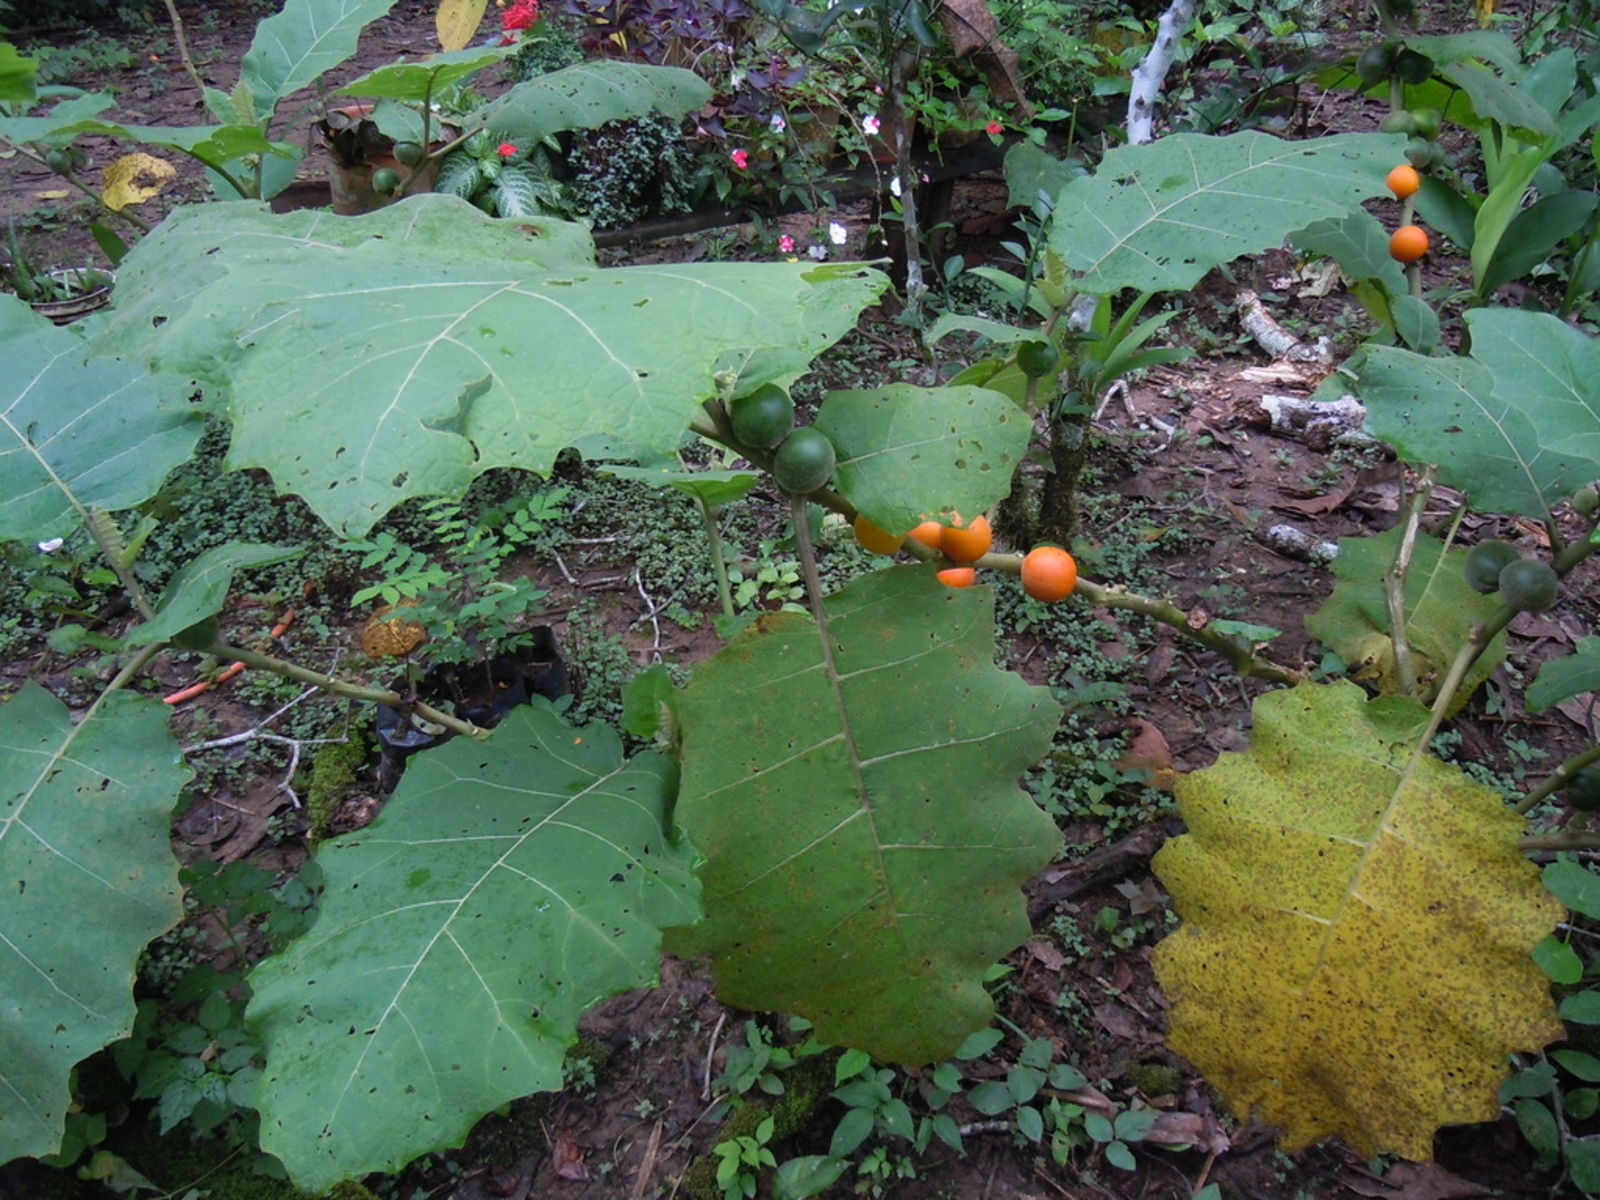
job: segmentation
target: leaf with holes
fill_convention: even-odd
[[[969,1034],[988,1025],[994,1009],[984,986],[987,969],[1030,933],[1020,885],[1055,856],[1061,834],[1015,781],[1047,750],[1061,712],[1048,693],[994,667],[993,598],[988,588],[946,589],[926,567],[902,567],[866,575],[826,600],[827,641],[806,613],[765,613],[696,672],[676,702],[682,734],[683,777],[675,817],[703,858],[704,924],[672,933],[676,949],[713,955],[719,996],[738,1007],[796,1012],[813,1021],[821,1041],[862,1049],[887,1062],[922,1063],[949,1057]]]
[[[81,523],[81,510],[94,506],[111,512],[139,504],[157,491],[168,472],[189,458],[203,428],[196,413],[164,408],[155,383],[133,365],[102,358],[86,359],[87,347],[83,337],[52,325],[13,297],[0,296],[0,358],[7,366],[0,387],[0,539],[35,541],[65,534]]]
[[[394,796],[370,828],[323,843],[316,854],[327,883],[312,930],[250,974],[254,995],[246,1015],[263,1037],[268,1059],[259,1100],[262,1147],[282,1159],[297,1185],[320,1192],[339,1180],[399,1167],[424,1151],[458,1145],[481,1115],[514,1098],[562,1086],[562,1061],[583,1012],[609,994],[656,981],[660,927],[694,919],[697,909],[689,855],[663,832],[675,767],[653,752],[624,761],[618,736],[606,726],[573,728],[542,703],[514,709],[487,744],[458,739],[414,758]]]
[[[1341,216],[1365,200],[1386,195],[1385,174],[1400,158],[1405,140],[1397,135],[1347,134],[1305,141],[1287,141],[1255,131],[1219,137],[1183,133],[1107,152],[1095,173],[1072,180],[1060,193],[1050,224],[1050,244],[1074,271],[1083,273],[1077,285],[1090,293],[1109,294],[1127,288],[1145,291],[1192,288],[1206,272],[1243,254],[1277,248],[1290,233],[1325,218]]]
[[[1032,431],[1032,418],[1003,394],[985,388],[964,386],[922,388],[907,384],[894,384],[874,389],[829,392],[814,423],[833,442],[839,457],[835,475],[840,492],[879,528],[900,533],[935,515],[959,512],[971,517],[983,512],[1007,494]]]
[[[344,62],[355,53],[361,31],[370,23],[389,12],[396,0],[287,0],[280,11],[259,23],[252,42],[241,63],[240,78],[258,105],[269,107],[282,97],[314,82],[323,72]]]
[[[888,280],[860,266],[773,263],[715,263],[599,269],[583,228],[543,217],[499,222],[454,198],[424,194],[361,218],[276,218],[245,208],[170,222],[130,253],[104,350],[141,356],[223,392],[234,429],[228,465],[262,467],[339,531],[358,536],[403,498],[421,495],[459,495],[481,472],[502,465],[546,473],[560,450],[572,446],[591,456],[662,458],[674,453],[703,400],[717,393],[716,375],[761,361],[766,379],[797,379],[818,353],[844,335]]]
[[[1501,1113],[1496,1091],[1512,1051],[1535,1049],[1564,1035],[1542,975],[1529,953],[1563,915],[1516,844],[1526,826],[1496,792],[1428,754],[1412,761],[1429,714],[1415,702],[1391,697],[1371,701],[1352,683],[1273,691],[1255,701],[1252,748],[1180,779],[1176,797],[1189,832],[1167,843],[1153,863],[1185,924],[1155,949],[1156,975],[1172,1003],[1169,1040],[1221,1091],[1235,1113],[1279,1126],[1291,1153],[1330,1135],[1343,1138],[1361,1157],[1392,1151],[1418,1161],[1431,1160],[1434,1129],[1443,1124],[1494,1120]]]
[[[189,774],[168,729],[169,710],[159,700],[119,691],[108,695],[78,722],[62,703],[31,682],[0,707],[0,941],[4,1017],[0,1026],[0,1162],[57,1151],[70,1099],[68,1074],[81,1059],[131,1032],[135,1011],[132,989],[137,961],[149,940],[176,924],[183,914],[167,822]]]

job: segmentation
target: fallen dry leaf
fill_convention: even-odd
[[[583,1156],[582,1148],[570,1137],[563,1133],[557,1133],[552,1151],[553,1170],[559,1178],[570,1181],[588,1181],[589,1175]]]

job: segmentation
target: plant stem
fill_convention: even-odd
[[[154,618],[155,609],[132,570],[132,565],[116,521],[109,513],[95,507],[84,510],[80,506],[80,513],[86,526],[108,564],[117,576],[143,621],[148,621]],[[78,507],[76,497],[69,497],[74,505]]]
[[[1526,835],[1518,839],[1517,848],[1524,851],[1553,851],[1591,849],[1600,848],[1600,833],[1583,830],[1569,830],[1553,833]]]
[[[126,212],[112,208],[98,191],[79,180],[74,173],[69,171],[58,176],[65,182],[93,200],[106,212],[127,222],[147,234],[153,227],[141,219]],[[34,152],[28,144],[10,142],[6,139],[0,138],[0,144],[9,144],[18,152],[38,165],[51,170],[43,155]]]
[[[198,72],[191,55],[186,38],[185,27],[174,0],[164,0],[182,65],[197,89],[199,96],[203,99],[206,85]]]
[[[1429,467],[1422,472],[1405,508],[1404,528],[1393,564],[1383,578],[1396,669],[1402,694],[1413,697],[1416,693],[1417,683],[1406,627],[1405,583],[1413,558],[1423,510],[1432,492],[1433,468]],[[1405,467],[1397,463],[1402,489],[1405,484]]]
[[[420,701],[410,700],[393,691],[353,684],[266,654],[218,642],[207,648],[205,652],[315,686],[336,695],[412,711],[429,722],[440,725],[458,734],[481,740],[489,737],[489,732],[457,717],[442,712]]]
[[[710,504],[702,497],[697,494],[694,498],[704,524],[708,548],[716,580],[719,600],[724,616],[731,620],[735,615],[726,563],[716,517],[720,506]]]
[[[1583,768],[1600,759],[1600,746],[1595,746],[1565,761],[1538,786],[1526,794],[1515,810],[1520,814],[1526,814],[1555,792],[1564,788]]]

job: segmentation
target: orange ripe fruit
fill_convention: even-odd
[[[1394,167],[1386,177],[1386,185],[1397,199],[1403,200],[1413,195],[1419,190],[1421,182],[1420,175],[1414,167],[1408,164],[1401,164]]]
[[[905,535],[896,536],[888,533],[868,520],[864,515],[858,515],[853,522],[853,530],[858,543],[872,553],[883,555],[892,555],[899,549],[905,539]]]
[[[938,550],[940,546],[940,539],[943,528],[937,521],[929,520],[921,523],[911,530],[908,536],[913,539],[934,550]]]
[[[1389,244],[1389,252],[1392,258],[1402,263],[1408,264],[1416,261],[1428,252],[1429,240],[1426,232],[1419,226],[1413,224],[1400,227],[1391,237]]]
[[[973,563],[989,551],[992,543],[992,533],[986,517],[980,515],[964,526],[960,522],[960,517],[958,513],[954,517],[955,524],[941,528],[939,548],[946,557],[955,563]]]
[[[1044,545],[1033,549],[1024,557],[1021,567],[1021,580],[1024,591],[1032,598],[1049,603],[1058,601],[1071,594],[1076,585],[1078,572],[1075,561],[1071,554],[1058,546]]]
[[[952,567],[937,571],[937,577],[941,583],[954,588],[964,588],[973,586],[976,582],[977,572],[973,567]]]

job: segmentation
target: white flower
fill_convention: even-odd
[[[61,548],[64,543],[64,538],[60,537],[56,537],[43,541],[37,543],[37,548],[40,552],[47,553],[52,553]]]
[[[782,114],[778,113],[774,113],[770,118],[769,124],[771,129],[775,132],[781,132],[785,130],[787,126],[786,120]]]
[[[878,134],[880,130],[880,122],[877,116],[873,114],[868,114],[861,120],[861,126],[864,133],[869,136],[874,136]]]
[[[893,196],[897,198],[901,197],[902,193],[902,186],[899,177],[895,176],[890,180],[889,188]]]
[[[844,246],[848,236],[846,228],[838,222],[830,222],[828,229],[828,234],[831,242],[837,246]]]
[[[821,261],[827,258],[828,252],[827,247],[814,243],[808,246],[807,251],[808,256],[817,261]]]

